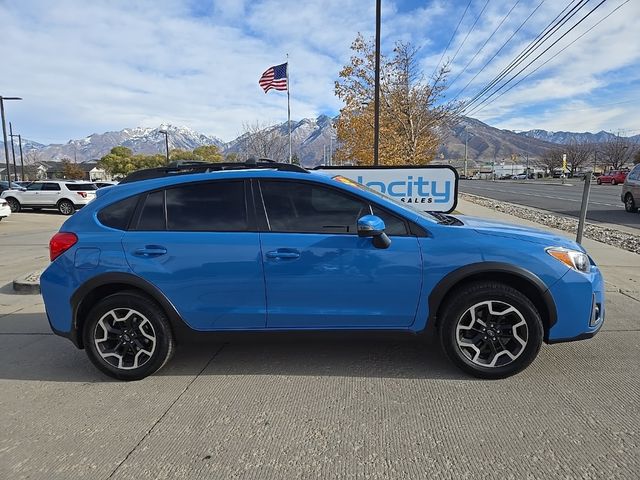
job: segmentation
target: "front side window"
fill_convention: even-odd
[[[192,184],[166,189],[167,219],[167,229],[175,231],[246,231],[248,227],[247,213],[243,181],[213,182]]]
[[[41,183],[32,183],[27,187],[27,191],[38,191],[42,190],[43,184]]]
[[[361,200],[344,194],[336,190],[305,182],[263,181],[260,184],[266,212],[271,232],[323,233],[342,233],[355,234],[357,230],[357,219],[361,216],[369,213],[369,206]]]

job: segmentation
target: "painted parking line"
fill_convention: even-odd
[[[517,191],[501,189],[500,188],[499,193],[510,193],[516,195],[521,195],[533,197],[549,199],[553,199],[572,202],[581,203],[582,199],[576,199],[545,194],[539,194],[529,193],[521,191]],[[589,204],[603,206],[619,208],[624,208],[624,206],[620,204],[615,204],[605,203],[590,201]],[[495,192],[495,189],[474,186],[471,190],[475,189],[480,190]]]

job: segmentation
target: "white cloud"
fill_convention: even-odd
[[[3,40],[0,49],[4,72],[0,77],[0,94],[23,96],[25,101],[7,106],[9,115],[25,137],[44,142],[60,142],[92,133],[137,126],[153,126],[163,122],[187,125],[197,130],[229,140],[240,133],[243,122],[286,120],[286,95],[282,92],[263,93],[256,83],[261,73],[269,66],[285,61],[285,53],[290,53],[292,92],[292,115],[294,119],[337,111],[341,103],[334,97],[333,84],[342,65],[349,61],[349,47],[357,31],[372,37],[374,25],[374,3],[357,0],[337,0],[297,2],[286,0],[191,2],[175,0],[125,2],[63,0],[53,3],[42,0],[26,0],[0,4],[0,23],[3,27]],[[535,80],[513,90],[482,112],[481,118],[489,119],[507,127],[535,123],[537,117],[526,109],[544,101],[538,128],[564,121],[573,126],[570,116],[554,115],[546,102],[555,98],[560,106],[568,100],[603,90],[614,80],[617,86],[635,79],[626,89],[638,84],[639,34],[630,19],[640,15],[638,3],[632,3],[539,72]],[[383,1],[383,46],[388,52],[395,40],[409,41],[423,47],[425,71],[430,73],[453,29],[463,8],[456,7],[456,15],[452,15],[450,2],[438,0],[407,11],[404,2]],[[483,85],[561,9],[556,2],[547,2],[522,35],[476,80],[469,93]],[[472,57],[511,5],[492,2],[457,58],[452,75]],[[523,2],[457,83],[464,85],[538,2]],[[628,114],[626,124],[640,122],[635,104],[616,106],[616,116],[588,111],[589,129],[619,121]],[[459,31],[466,32],[475,16],[469,15]],[[449,51],[455,50],[464,36],[459,35]]]

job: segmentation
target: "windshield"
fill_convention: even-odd
[[[346,177],[339,175],[332,177],[334,180],[368,192],[393,203],[412,213],[416,213],[423,218],[435,222],[439,222],[438,218],[428,212],[420,210],[403,202],[402,202],[364,185]]]

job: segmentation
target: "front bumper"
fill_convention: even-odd
[[[598,266],[592,265],[591,272],[587,274],[583,274],[570,269],[550,290],[556,304],[557,312],[557,321],[550,330],[547,339],[548,343],[558,343],[585,339],[593,337],[601,328],[605,319],[605,305],[604,280]]]

